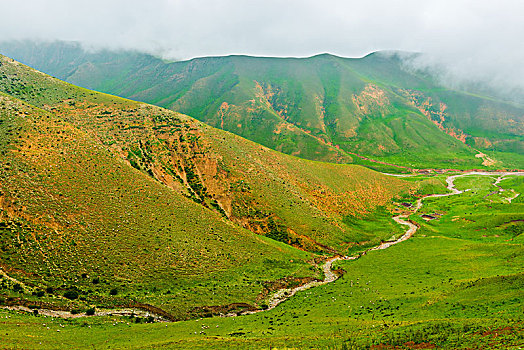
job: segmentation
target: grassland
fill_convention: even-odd
[[[5,61],[1,68],[5,78],[0,81],[0,87],[4,92],[17,93],[24,101],[45,109],[91,135],[95,135],[102,145],[123,161],[196,202],[226,217],[237,224],[260,234],[270,235],[279,240],[309,251],[342,250],[350,244],[365,242],[378,242],[391,232],[365,233],[354,229],[349,223],[351,219],[369,215],[380,216],[383,222],[388,221],[391,199],[397,196],[415,190],[409,183],[379,174],[357,166],[332,164],[304,160],[278,153],[234,135],[202,124],[189,117],[158,108],[81,89],[41,74],[13,61]],[[393,230],[400,230],[390,224],[384,227]]]
[[[1,172],[2,192],[2,266],[9,276],[24,282],[29,287],[16,291],[12,282],[4,286],[5,298],[34,298],[33,292],[46,291],[44,301],[52,301],[72,289],[78,293],[78,307],[85,308],[88,304],[121,305],[133,302],[155,305],[167,310],[175,317],[184,317],[195,306],[227,304],[240,301],[252,301],[262,289],[262,282],[285,277],[315,275],[306,262],[310,255],[235,226],[216,213],[171,190],[115,158],[88,136],[43,111],[32,108],[2,95],[3,167]],[[216,298],[208,295],[212,289]],[[59,298],[59,304],[68,300]]]
[[[509,204],[506,199],[510,189],[517,191],[523,188],[522,177],[509,177],[499,183],[506,190],[498,197],[484,196],[492,191],[494,179],[487,177],[468,176],[456,179],[457,188],[472,188],[461,195],[429,199],[418,214],[412,218],[422,226],[413,238],[384,250],[372,252],[355,261],[341,261],[337,263],[346,273],[337,281],[298,294],[273,310],[252,315],[229,318],[213,318],[164,324],[137,325],[127,324],[131,319],[116,317],[61,321],[3,311],[3,329],[14,336],[9,344],[24,344],[27,348],[56,346],[105,347],[107,338],[113,339],[109,346],[116,348],[184,348],[322,348],[329,349],[392,348],[462,348],[518,348],[523,339],[522,300],[523,277],[522,224],[522,201],[515,199]],[[419,215],[443,213],[439,220],[425,221]],[[494,221],[486,219],[486,211],[497,217]]]
[[[339,261],[336,266],[346,272],[335,282],[300,293],[271,310],[247,316],[197,318],[222,312],[259,307],[263,297],[276,285],[296,284],[320,276],[318,264],[326,254],[351,253],[390,238],[404,230],[390,220],[392,213],[408,211],[404,205],[425,194],[445,191],[445,176],[396,178],[380,174],[359,166],[317,162],[279,153],[175,112],[74,87],[4,57],[0,60],[0,210],[0,269],[0,301],[6,305],[25,305],[37,310],[49,308],[72,314],[94,307],[133,307],[159,311],[180,322],[144,324],[144,317],[105,316],[64,320],[0,309],[0,330],[8,335],[0,345],[7,348],[133,348],[169,347],[174,348],[262,348],[266,347],[325,348],[405,347],[435,346],[442,348],[509,348],[522,343],[522,291],[523,283],[522,212],[524,187],[522,177],[507,176],[494,186],[495,178],[472,175],[455,179],[457,188],[471,190],[455,196],[427,199],[419,212],[410,218],[421,226],[413,238],[385,250],[371,252],[356,261]],[[424,214],[435,219],[426,222]]]

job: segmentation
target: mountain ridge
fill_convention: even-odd
[[[52,45],[37,52],[39,57],[54,57],[48,67],[61,77],[76,84],[169,108],[192,116],[213,126],[227,130],[284,153],[297,155],[303,158],[335,162],[341,161],[326,155],[330,148],[336,147],[345,154],[345,162],[360,162],[350,154],[355,153],[384,162],[416,168],[479,168],[483,165],[475,156],[477,148],[499,162],[494,167],[516,169],[523,158],[524,131],[520,126],[524,108],[507,103],[450,90],[437,85],[430,77],[403,70],[398,54],[372,53],[358,59],[344,58],[329,54],[318,55],[307,58],[282,58],[239,56],[207,57],[168,63],[144,54],[106,51],[92,54],[71,50],[64,43],[61,50],[54,50]],[[441,152],[434,154],[429,153],[437,147]]]

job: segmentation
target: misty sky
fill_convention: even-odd
[[[326,0],[308,1],[193,0],[92,0],[86,1],[64,0],[0,0],[2,10],[0,16],[0,40],[19,39],[31,39],[79,41],[90,47],[101,47],[135,49],[162,55],[167,58],[184,59],[199,56],[237,54],[273,56],[305,56],[325,52],[350,57],[361,56],[372,51],[390,49],[424,52],[430,55],[415,64],[438,64],[445,67],[450,76],[475,78],[510,86],[524,87],[524,1],[518,0],[477,1],[445,0],[426,1],[422,0],[392,1],[388,0],[330,1]]]

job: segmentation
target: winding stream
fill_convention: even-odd
[[[225,317],[234,317],[240,315],[246,315],[271,310],[300,291],[327,284],[335,281],[339,277],[332,269],[333,263],[340,260],[355,260],[371,251],[382,250],[404,241],[412,237],[414,233],[418,230],[418,226],[407,220],[409,216],[414,214],[422,207],[424,198],[443,197],[460,194],[470,190],[458,190],[453,183],[456,178],[471,175],[498,176],[493,185],[497,187],[499,193],[505,190],[498,185],[505,177],[509,175],[524,176],[524,172],[469,172],[446,177],[447,189],[452,192],[443,194],[435,194],[427,195],[417,200],[413,210],[408,214],[398,215],[392,218],[395,222],[408,227],[405,233],[399,238],[395,240],[383,242],[379,245],[352,256],[336,256],[328,259],[322,267],[324,275],[324,280],[320,281],[313,281],[297,287],[281,289],[275,292],[267,301],[267,308],[253,311],[246,311],[239,313],[230,313],[220,316]],[[136,314],[142,316],[152,316],[158,321],[166,321],[163,317],[150,312],[137,309],[107,309],[98,311],[97,310],[96,315],[123,315]],[[85,314],[72,315],[68,312],[43,309],[39,309],[40,313],[52,317],[60,317],[64,318],[75,317],[85,317]],[[6,308],[22,311],[32,311],[22,306],[12,306]],[[510,203],[512,199],[516,198],[520,194],[515,192],[513,196],[505,199]],[[10,277],[0,268],[0,274],[10,279]],[[385,175],[398,176],[393,174],[387,174]]]
[[[383,242],[379,245],[368,249],[358,254],[351,256],[338,256],[328,259],[322,268],[325,277],[323,281],[313,281],[303,285],[293,288],[280,289],[271,296],[267,301],[268,308],[263,310],[247,311],[240,313],[230,313],[222,316],[227,317],[233,317],[239,315],[251,314],[269,310],[274,308],[300,291],[306,290],[311,288],[330,283],[339,278],[332,269],[333,263],[340,260],[355,260],[366,254],[370,251],[382,250],[404,241],[412,237],[414,233],[418,230],[418,226],[410,221],[406,220],[409,216],[415,214],[423,205],[423,200],[429,198],[450,196],[460,194],[470,190],[471,189],[459,190],[455,187],[454,182],[455,178],[473,175],[494,176],[498,176],[494,184],[499,188],[499,192],[505,191],[497,184],[509,175],[524,176],[524,172],[467,172],[446,177],[447,189],[452,192],[443,194],[435,194],[427,195],[417,200],[412,212],[408,214],[398,215],[392,218],[394,221],[402,225],[408,226],[406,232],[399,238],[395,240]],[[508,202],[520,195],[517,192],[513,197],[507,198]],[[387,174],[385,175],[398,176],[394,174]],[[401,175],[405,177],[410,175]]]

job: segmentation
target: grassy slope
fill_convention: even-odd
[[[388,213],[378,207],[387,206],[395,196],[407,191],[412,187],[404,181],[379,174],[358,166],[323,163],[304,160],[278,153],[229,133],[209,127],[188,117],[159,108],[123,100],[77,88],[41,74],[22,65],[6,61],[1,68],[4,76],[0,86],[3,91],[17,93],[28,102],[47,109],[92,135],[96,135],[102,144],[130,164],[155,178],[169,187],[226,216],[235,222],[254,231],[309,250],[323,250],[322,246],[329,246],[335,249],[345,249],[349,243],[362,242],[372,243],[390,236],[391,231],[400,229],[389,222]],[[344,223],[347,216],[359,217],[365,215],[383,216],[383,231],[366,232]]]
[[[1,90],[12,95],[2,95],[2,161],[9,166],[2,167],[2,265],[8,273],[30,285],[22,295],[13,291],[13,283],[4,284],[4,293],[11,297],[39,299],[28,294],[51,287],[55,291],[46,294],[43,300],[66,305],[66,300],[52,297],[77,287],[82,299],[77,305],[124,305],[131,300],[160,307],[177,317],[185,317],[196,306],[228,304],[234,302],[254,303],[265,282],[285,277],[316,277],[316,269],[305,262],[313,256],[274,240],[314,251],[357,249],[355,243],[372,244],[402,230],[388,220],[390,214],[383,208],[396,196],[410,190],[411,184],[356,166],[319,163],[284,155],[223,131],[214,129],[185,116],[159,108],[74,87],[6,58],[0,60]],[[348,217],[374,216],[377,223],[372,230],[360,228],[347,221]],[[240,226],[275,239],[254,235]],[[115,288],[119,294],[110,297],[109,291]]]
[[[355,70],[382,86],[389,87],[396,93],[405,98],[413,105],[434,122],[438,124],[440,129],[456,136],[465,136],[466,143],[474,147],[494,152],[501,150],[510,153],[522,155],[523,151],[522,105],[508,103],[475,94],[443,88],[428,75],[403,68],[405,62],[396,54],[386,54],[378,52],[369,55],[362,59],[346,59],[349,65]],[[515,166],[509,159],[503,159],[508,167]],[[517,156],[515,160],[523,161]]]
[[[28,297],[27,293],[52,287],[56,296],[76,287],[89,304],[122,305],[132,300],[159,306],[178,318],[195,306],[211,304],[226,304],[239,301],[252,302],[261,289],[260,282],[285,277],[296,273],[303,276],[312,274],[307,263],[309,255],[232,225],[220,216],[158,183],[115,157],[89,136],[53,115],[2,95],[2,178],[2,210],[1,259],[3,268],[10,276],[21,280],[30,286],[21,297]],[[12,284],[4,285],[3,292],[11,295]],[[115,287],[118,291],[118,296],[110,297],[109,291]]]
[[[110,337],[114,348],[190,347],[257,348],[271,347],[359,349],[381,344],[381,348],[464,348],[518,348],[523,339],[522,300],[523,275],[522,226],[515,216],[522,220],[522,200],[506,203],[506,194],[483,197],[492,191],[492,179],[471,177],[457,179],[457,187],[475,189],[462,195],[428,200],[421,213],[444,213],[440,220],[426,222],[418,215],[411,218],[420,223],[421,228],[414,238],[382,251],[371,252],[357,261],[343,261],[338,263],[346,272],[342,278],[333,283],[300,293],[275,309],[264,313],[234,318],[217,318],[180,322],[172,324],[128,325],[125,318],[84,320],[63,322],[66,328],[59,328],[58,323],[35,317],[4,313],[12,318],[5,320],[3,328],[14,336],[9,344],[23,344],[28,348],[38,347],[40,340],[45,347],[68,346],[100,346]],[[522,179],[512,177],[500,183],[504,189],[524,190]],[[485,217],[497,214],[498,220],[489,220]]]
[[[304,60],[298,59],[274,59],[243,57],[210,58],[202,62],[193,60],[189,63],[174,63],[167,66],[164,72],[166,76],[174,75],[180,78],[163,82],[158,77],[153,88],[132,93],[116,90],[112,92],[139,100],[148,101],[194,116],[213,126],[222,128],[277,150],[310,159],[329,160],[324,154],[323,148],[314,148],[308,143],[329,146],[335,145],[343,150],[385,160],[396,155],[395,163],[417,167],[431,166],[438,167],[478,167],[481,163],[473,158],[474,152],[455,139],[443,133],[415,108],[406,103],[404,99],[386,88],[376,86],[377,82],[360,76],[337,58],[327,55]],[[439,154],[431,152],[437,146],[442,150]],[[297,135],[312,135],[302,140]],[[202,64],[207,70],[198,70]],[[141,72],[141,76],[148,76],[147,72]],[[214,68],[212,72],[207,71],[209,66]],[[129,81],[121,86],[130,86]]]
[[[73,83],[170,108],[193,116],[213,126],[227,130],[277,150],[304,158],[336,162],[359,161],[346,152],[333,152],[333,147],[389,162],[413,167],[460,168],[481,168],[481,160],[474,158],[476,151],[456,139],[461,139],[474,148],[481,149],[500,162],[492,167],[505,168],[520,168],[524,162],[523,151],[522,107],[475,95],[445,89],[423,74],[405,70],[399,57],[373,53],[361,59],[350,59],[324,55],[303,59],[260,58],[240,56],[202,58],[181,62],[167,63],[146,55],[101,51],[90,55],[79,48],[63,44],[28,45],[4,45],[5,51],[41,69]]]

